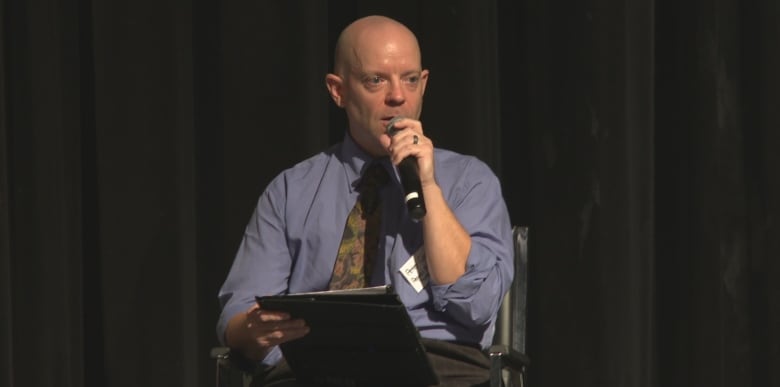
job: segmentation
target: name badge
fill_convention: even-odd
[[[423,246],[414,253],[401,267],[399,271],[402,275],[418,294],[420,293],[426,285],[428,277],[427,268],[427,264]]]

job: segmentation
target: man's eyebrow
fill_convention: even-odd
[[[357,68],[353,69],[353,71],[354,73],[362,75],[369,74],[378,74],[382,73],[381,71],[377,70],[368,69],[360,68]]]
[[[352,72],[360,78],[370,77],[374,76],[378,76],[384,78],[390,78],[392,74],[379,70],[357,70]],[[420,69],[418,70],[412,70],[406,71],[401,73],[401,77],[404,77],[412,75],[420,75],[424,70]]]

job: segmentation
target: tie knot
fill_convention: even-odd
[[[376,188],[380,187],[386,183],[389,177],[387,172],[385,168],[378,162],[374,162],[367,168],[363,175],[359,184],[359,189],[369,189]]]
[[[388,181],[389,176],[385,168],[380,163],[374,162],[365,171],[358,186],[361,203],[366,213],[373,213],[376,208],[379,201],[378,190]]]

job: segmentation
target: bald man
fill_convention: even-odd
[[[443,385],[477,386],[487,382],[489,364],[482,350],[491,344],[499,302],[511,283],[513,273],[511,228],[499,181],[490,169],[479,159],[434,147],[432,139],[426,136],[420,118],[429,71],[422,68],[420,47],[414,34],[400,22],[381,16],[368,16],[355,21],[342,31],[337,42],[333,73],[325,75],[325,84],[333,101],[346,112],[348,126],[343,141],[279,174],[264,191],[249,223],[230,272],[218,295],[223,308],[217,328],[220,341],[270,368],[286,369],[278,345],[304,336],[310,331],[305,322],[280,312],[258,308],[254,296],[259,296],[328,290],[345,222],[358,197],[357,186],[369,165],[380,164],[391,178],[380,190],[382,219],[376,262],[368,286],[392,284],[429,349],[429,357]],[[395,168],[408,156],[416,160],[427,212],[420,222],[411,219],[404,205],[404,193]],[[407,277],[401,267],[411,264],[418,268],[419,278]],[[386,133],[392,119],[396,133],[391,137]]]

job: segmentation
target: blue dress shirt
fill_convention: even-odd
[[[472,241],[465,274],[454,283],[443,285],[426,283],[421,292],[416,291],[399,270],[416,252],[419,257],[423,250],[422,227],[410,219],[404,204],[402,187],[388,157],[379,160],[395,178],[381,190],[383,211],[379,252],[371,285],[392,284],[422,337],[473,344],[486,348],[491,344],[497,311],[513,277],[513,250],[511,225],[498,180],[488,166],[476,158],[441,149],[434,149],[435,177],[452,211],[470,236]],[[255,305],[255,296],[327,290],[347,217],[357,199],[356,185],[363,169],[373,160],[347,134],[344,141],[284,171],[271,182],[260,198],[247,227],[230,272],[219,293],[222,311],[217,328],[219,339],[223,340],[229,318]],[[274,365],[282,356],[276,347],[263,362]]]

